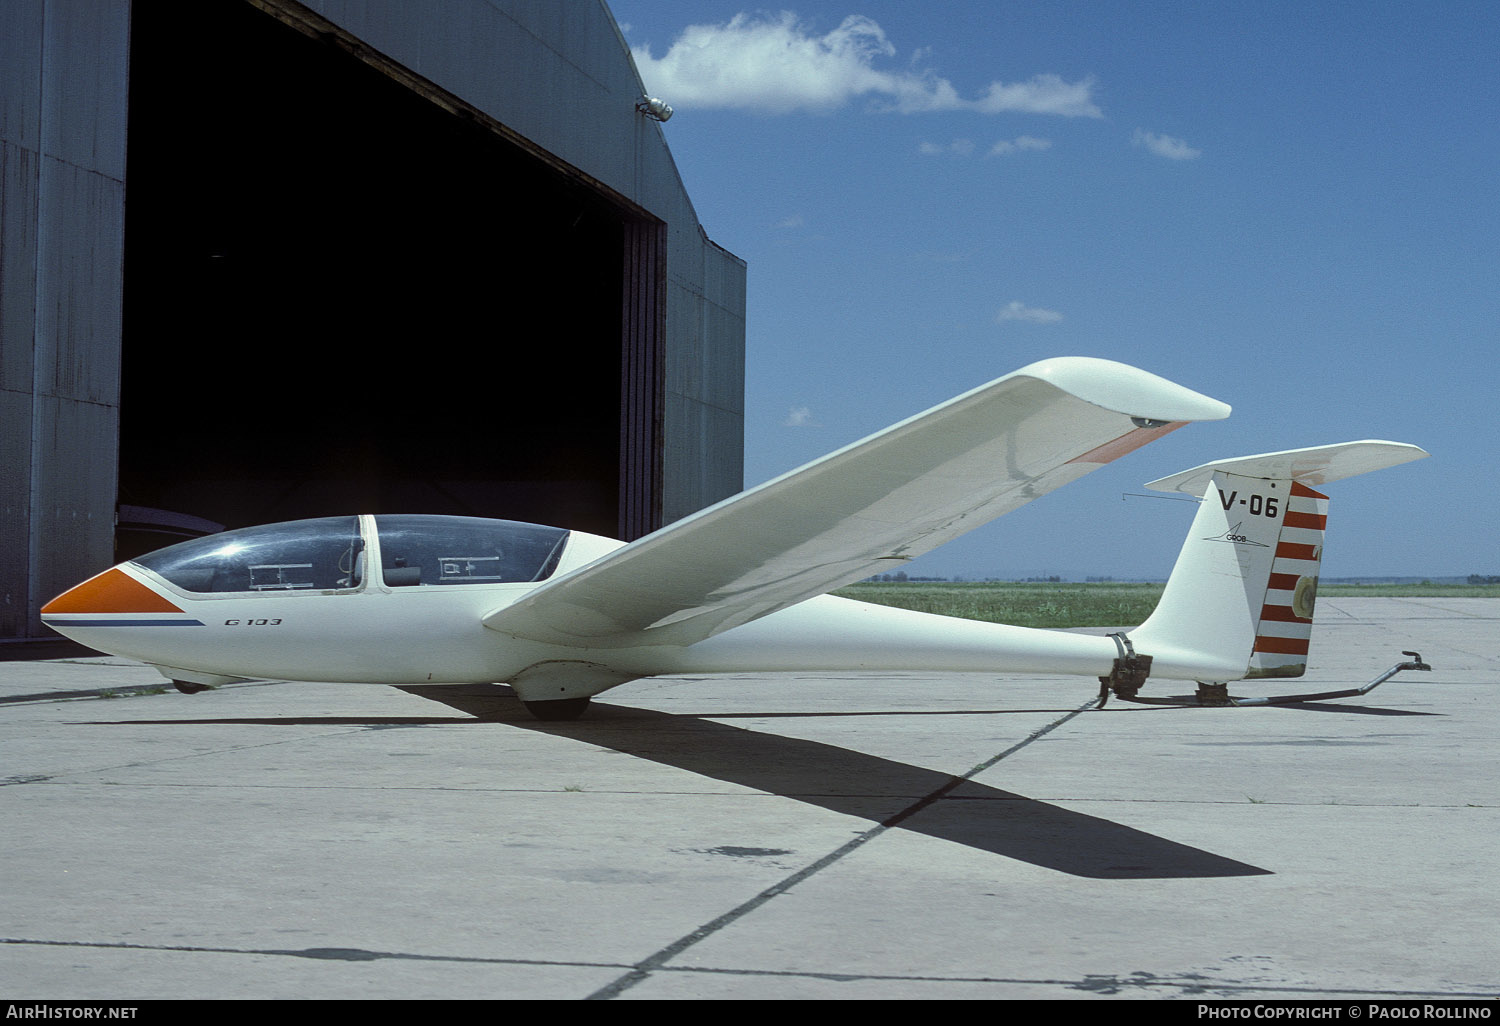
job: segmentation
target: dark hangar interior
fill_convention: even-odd
[[[173,4],[136,4],[132,24],[119,486],[120,504],[201,517],[228,527],[348,512],[428,512],[553,522],[606,535],[617,534],[621,415],[621,298],[628,213],[477,123],[452,114],[344,50],[240,2],[196,5],[190,25],[175,19]],[[130,532],[122,517],[121,550],[162,543]]]

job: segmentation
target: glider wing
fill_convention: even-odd
[[[1077,356],[1035,363],[630,543],[482,618],[485,626],[504,633],[551,643],[596,648],[648,645],[688,645],[822,593],[882,572],[897,570],[914,558],[1192,421],[1222,419],[1229,406],[1131,366]]]

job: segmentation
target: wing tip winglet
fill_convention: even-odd
[[[1231,415],[1231,407],[1227,404],[1135,366],[1101,358],[1075,356],[1050,358],[1031,364],[1014,373],[1043,380],[1084,401],[1128,416],[1164,422],[1221,420]]]

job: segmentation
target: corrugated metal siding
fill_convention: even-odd
[[[622,331],[620,479],[621,487],[619,537],[629,541],[662,526],[661,485],[662,480],[663,376],[663,289],[664,229],[656,222],[635,222],[625,225],[626,279],[622,293]]]
[[[111,561],[118,415],[123,251],[123,220],[129,7],[109,0],[9,0],[0,10],[0,267],[0,532],[0,639],[43,635],[36,612],[40,603]]]

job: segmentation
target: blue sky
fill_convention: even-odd
[[[1230,420],[1191,426],[917,561],[910,572],[949,576],[1165,577],[1190,522],[1190,504],[1140,496],[1142,482],[1213,459],[1362,438],[1414,442],[1434,454],[1427,460],[1333,484],[1324,576],[1500,573],[1500,542],[1495,541],[1500,253],[1500,5],[1487,0],[1412,2],[943,2],[811,0],[770,10],[714,0],[610,0],[648,88],[676,109],[663,131],[708,235],[748,262],[746,485],[752,485],[1033,360],[1066,354],[1130,362],[1234,405]]]

